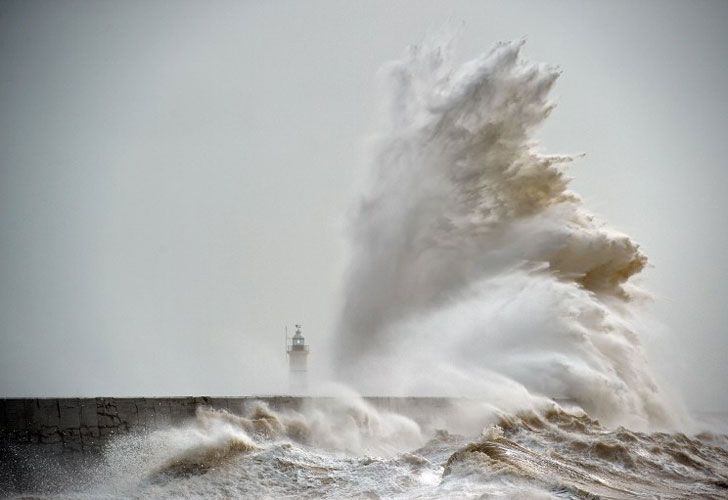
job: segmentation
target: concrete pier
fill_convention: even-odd
[[[286,396],[204,397],[128,398],[56,398],[0,399],[0,498],[26,492],[47,493],[61,490],[70,480],[75,487],[86,480],[93,479],[93,470],[103,459],[104,446],[112,437],[132,433],[141,434],[171,425],[178,425],[194,418],[198,407],[206,407],[225,410],[235,414],[245,415],[258,402],[264,402],[274,411],[297,411],[308,403],[324,408],[327,404],[338,405],[335,398],[311,398]],[[441,415],[453,402],[448,398],[428,398],[364,397],[366,401],[377,409],[405,415],[426,426],[433,415]]]
[[[202,397],[139,398],[64,398],[0,399],[0,461],[7,457],[7,448],[41,444],[42,453],[94,452],[110,436],[131,432],[142,432],[168,425],[181,423],[194,417],[197,408],[202,406],[226,410],[235,414],[243,414],[249,406],[258,401],[264,401],[272,410],[297,410],[313,398],[281,396],[218,397]],[[436,408],[443,409],[449,405],[449,398],[423,398],[369,397],[364,399],[376,408],[406,415],[423,424]],[[321,401],[327,398],[317,398]]]

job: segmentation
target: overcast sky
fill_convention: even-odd
[[[656,296],[651,313],[665,328],[650,326],[645,345],[661,376],[695,408],[727,410],[728,231],[726,227],[728,174],[728,1],[679,2],[389,2],[100,2],[0,2],[0,396],[243,394],[285,390],[283,325],[302,322],[312,346],[312,362],[324,370],[340,302],[341,278],[347,262],[346,220],[367,175],[367,142],[378,120],[377,68],[400,56],[405,47],[445,28],[459,32],[458,53],[463,60],[488,50],[496,41],[527,38],[526,57],[560,65],[564,72],[555,90],[559,106],[539,136],[548,152],[588,154],[571,167],[575,188],[593,211],[640,242],[653,263],[641,282]]]

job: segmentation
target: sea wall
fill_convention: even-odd
[[[315,400],[311,398],[284,396],[263,396],[259,397],[182,397],[160,398],[64,398],[0,399],[0,462],[7,457],[9,450],[29,446],[46,454],[96,451],[111,436],[131,432],[144,432],[168,425],[178,424],[194,417],[197,408],[201,406],[223,409],[236,414],[244,414],[248,406],[262,400],[275,410],[299,410],[302,405]],[[372,397],[364,399],[377,408],[406,415],[423,424],[434,414],[433,410],[446,408],[451,402],[446,398],[415,398]]]

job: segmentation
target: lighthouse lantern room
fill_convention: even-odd
[[[305,394],[307,390],[307,360],[309,352],[309,346],[305,344],[305,339],[301,330],[302,326],[297,324],[295,334],[287,344],[287,352],[289,360],[289,383],[292,394],[297,395]]]

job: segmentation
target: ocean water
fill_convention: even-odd
[[[726,498],[728,494],[728,434],[705,432],[697,434],[631,431],[623,427],[607,429],[578,408],[564,408],[555,403],[510,415],[489,411],[486,404],[466,400],[454,405],[439,423],[454,421],[461,433],[420,425],[405,416],[379,411],[360,398],[347,397],[316,404],[315,399],[298,412],[273,412],[263,402],[253,406],[242,416],[201,408],[193,422],[144,434],[120,436],[111,442],[94,464],[70,473],[47,489],[38,481],[36,491],[17,494],[15,498],[89,499],[94,498],[400,498]]]
[[[649,295],[631,281],[649,262],[637,242],[593,216],[570,188],[566,166],[579,156],[544,154],[533,135],[555,107],[549,96],[561,69],[524,59],[522,42],[498,44],[493,50],[459,65],[448,42],[433,41],[409,48],[402,58],[383,67],[387,92],[385,118],[373,142],[371,179],[350,220],[351,264],[345,279],[337,329],[336,378],[355,391],[291,412],[274,412],[261,403],[242,416],[201,408],[193,422],[140,435],[122,436],[109,443],[102,456],[64,474],[62,482],[42,480],[53,468],[37,456],[38,481],[29,489],[53,498],[728,498],[728,440],[725,415],[692,416],[660,386],[642,349],[641,339],[648,325],[643,306]],[[417,418],[376,410],[355,393],[383,396],[449,396],[458,403]]]

